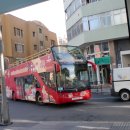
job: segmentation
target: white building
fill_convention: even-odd
[[[110,76],[111,68],[120,66],[122,60],[121,59],[120,52],[123,51],[130,50],[130,42],[128,36],[129,36],[128,29],[126,13],[125,2],[124,0],[64,0],[64,8],[66,15],[66,27],[67,31],[68,43],[70,45],[75,45],[80,47],[88,60],[94,60],[94,61],[97,65],[97,71],[96,75],[97,79],[92,79],[92,81],[96,80],[97,81],[101,81],[104,83],[109,83],[110,81]],[[92,74],[93,76],[93,72],[91,72]],[[130,65],[130,60],[129,63]]]

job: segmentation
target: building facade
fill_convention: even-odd
[[[3,39],[4,45],[4,56],[9,58],[9,59],[11,63],[17,60],[19,60],[26,57],[38,52],[42,50],[50,47],[55,44],[57,44],[57,38],[56,33],[49,31],[47,27],[42,23],[38,21],[26,21],[11,15],[7,14],[8,15],[1,15],[0,18],[0,28],[2,32]]]
[[[68,44],[67,37],[65,35],[63,38],[59,37],[58,40],[58,44],[61,45],[67,45]]]
[[[121,67],[122,65],[121,51],[123,55],[124,54],[126,54],[122,52],[130,50],[130,43],[128,29],[126,13],[125,2],[124,0],[71,0],[64,0],[64,7],[66,15],[66,27],[67,31],[68,43],[70,45],[74,45],[79,46],[82,50],[87,60],[91,60],[97,64],[97,69],[96,76],[93,72],[91,66],[90,67],[90,73],[92,82],[96,81],[105,83],[109,83],[110,81],[111,73],[111,69],[115,67]],[[129,62],[127,57],[127,62],[126,66],[130,65],[130,59]]]

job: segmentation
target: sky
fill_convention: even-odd
[[[50,1],[43,2],[39,4],[34,4],[36,5],[29,6],[25,8],[20,9],[15,11],[10,12],[7,14],[11,14],[19,18],[23,19],[27,21],[37,20],[41,22],[51,31],[56,33],[58,37],[64,38],[62,37],[66,36],[66,32],[65,17],[64,9],[63,0],[48,0]]]

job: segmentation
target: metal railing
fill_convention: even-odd
[[[9,68],[14,67],[22,63],[24,63],[31,60],[35,59],[39,57],[50,53],[51,51],[51,49],[49,48],[44,50],[43,50],[39,52],[29,56],[21,60],[15,62],[9,65]]]
[[[111,87],[111,84],[109,83],[104,83],[101,81],[94,81],[96,82],[91,82],[91,87],[92,91],[99,93],[100,91],[101,93],[105,92],[110,91]],[[106,91],[106,90],[107,90],[108,91]]]

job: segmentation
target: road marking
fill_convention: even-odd
[[[13,120],[13,122],[20,123],[40,123],[37,121],[27,120],[23,120],[15,119],[17,120]]]
[[[128,106],[112,106],[110,107],[119,108],[130,108],[130,105],[126,105]]]
[[[93,98],[90,100],[96,100],[109,99],[120,99],[117,97],[103,97],[101,98]]]
[[[103,127],[98,127],[86,126],[77,126],[75,127],[87,129],[98,130],[104,129],[105,130],[109,130],[111,128]]]
[[[114,109],[119,108],[126,108],[126,109],[130,108],[130,105],[122,106],[95,106],[97,105],[93,106],[89,106],[89,105],[85,108],[87,109],[76,109],[74,110],[83,112],[87,110],[88,109],[95,109],[96,107],[96,109],[109,108],[116,108]],[[129,116],[128,114],[127,116]]]
[[[6,130],[14,130],[12,129],[3,129]]]

